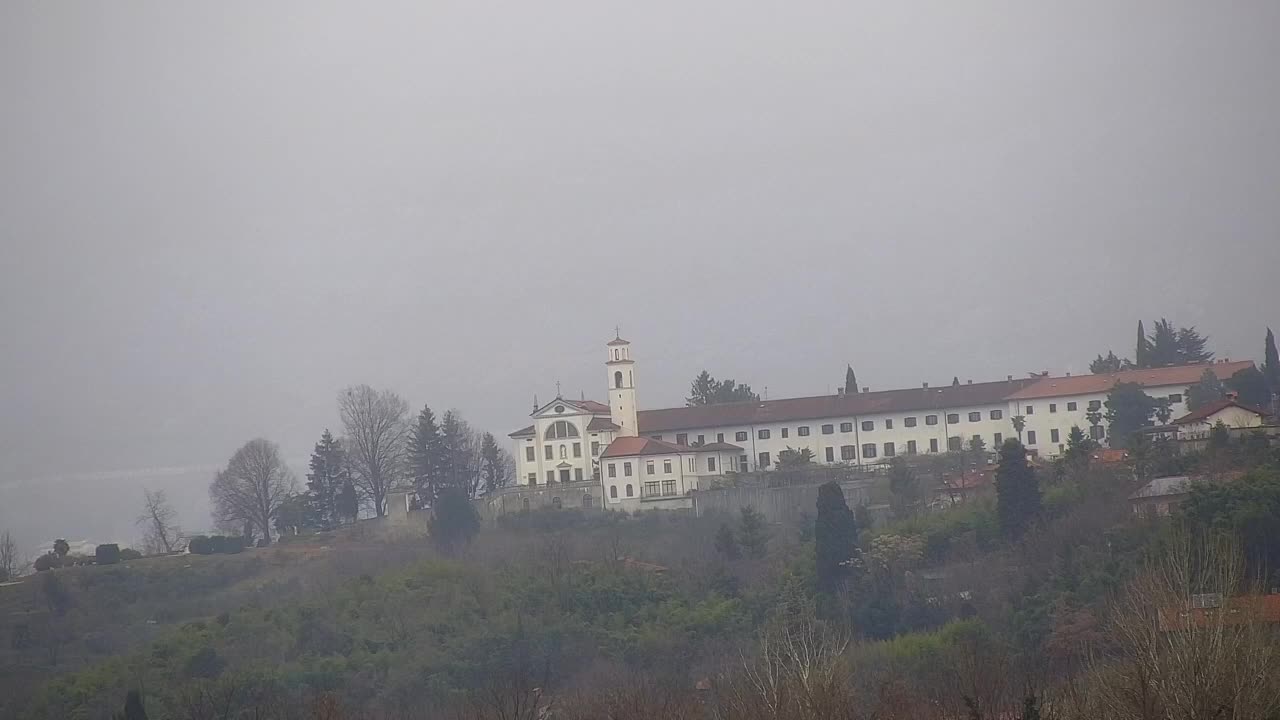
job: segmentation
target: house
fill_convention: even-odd
[[[1159,517],[1169,515],[1172,510],[1189,496],[1192,484],[1198,480],[1182,475],[1152,479],[1129,497],[1130,504],[1135,515],[1143,517]]]
[[[1204,406],[1173,421],[1172,425],[1176,432],[1176,438],[1181,441],[1196,440],[1207,440],[1211,429],[1220,422],[1229,430],[1243,430],[1253,428],[1262,428],[1266,423],[1267,415],[1264,410],[1241,403],[1232,395],[1227,398]]]

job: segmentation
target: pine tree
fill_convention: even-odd
[[[746,401],[759,400],[759,396],[753,392],[749,385],[738,383],[732,379],[718,381],[705,370],[700,372],[691,385],[691,396],[685,399],[688,407]]]
[[[854,556],[857,537],[857,527],[854,514],[848,506],[841,487],[834,481],[819,486],[816,507],[815,536],[816,574],[819,587],[824,592],[835,592],[850,572],[849,562]]]
[[[1189,410],[1194,411],[1213,403],[1221,400],[1227,395],[1225,387],[1212,368],[1206,368],[1197,383],[1188,387],[1186,394],[1186,402]]]
[[[325,429],[320,440],[315,446],[310,461],[307,483],[306,501],[301,525],[320,529],[330,529],[341,523],[337,505],[337,496],[342,486],[349,478],[345,455],[339,441],[335,439],[329,430]]]
[[[1127,359],[1123,359],[1116,356],[1114,352],[1109,350],[1106,358],[1099,354],[1095,360],[1090,362],[1090,372],[1094,374],[1100,374],[1113,373],[1132,368],[1134,364]]]
[[[1035,470],[1027,461],[1025,447],[1018,441],[1012,438],[1005,441],[1000,450],[1000,463],[996,471],[997,510],[1001,530],[1007,537],[1015,539],[1021,536],[1038,516],[1041,508],[1041,497]]]
[[[492,493],[498,489],[506,486],[511,480],[507,456],[499,446],[494,436],[486,431],[483,436],[481,442],[482,480],[486,495]]]
[[[715,550],[727,560],[738,560],[741,556],[741,549],[734,533],[728,523],[722,523],[715,536],[714,545]]]
[[[410,478],[420,501],[429,505],[434,501],[441,486],[443,470],[441,466],[441,459],[443,444],[441,433],[433,412],[428,405],[424,405],[412,427],[408,438],[407,455]]]
[[[1251,365],[1238,371],[1228,378],[1225,384],[1228,389],[1235,392],[1240,402],[1260,408],[1268,408],[1271,398],[1269,385],[1263,372]]]
[[[1120,448],[1127,447],[1138,430],[1151,424],[1151,417],[1157,409],[1157,402],[1143,391],[1142,384],[1128,382],[1115,384],[1104,403],[1106,410],[1105,417],[1110,428],[1109,442],[1112,447]]]
[[[1151,367],[1150,354],[1151,346],[1144,330],[1143,322],[1139,319],[1137,329],[1137,339],[1134,364],[1137,368],[1143,369]]]
[[[341,485],[335,500],[335,506],[339,519],[344,523],[353,523],[358,518],[359,508],[359,497],[352,479],[348,476]]]
[[[856,376],[850,363],[846,369],[845,388],[845,394],[855,394],[859,392]]]
[[[437,489],[437,495],[442,487],[455,487],[461,489],[468,498],[474,498],[479,488],[479,474],[480,468],[474,461],[473,453],[477,455],[475,433],[458,412],[450,410],[445,412],[440,421],[440,453],[441,483]]]
[[[764,516],[752,506],[747,506],[741,509],[740,527],[738,535],[741,544],[750,556],[756,558],[765,557],[769,535],[765,522]]]
[[[1209,338],[1200,335],[1194,327],[1188,328],[1179,328],[1177,335],[1178,363],[1184,365],[1206,363],[1212,361],[1214,353],[1205,350]]]

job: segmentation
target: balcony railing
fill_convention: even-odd
[[[673,487],[669,487],[665,490],[660,486],[653,488],[642,485],[640,489],[642,494],[640,496],[642,500],[653,499],[676,498],[682,495],[679,490]]]

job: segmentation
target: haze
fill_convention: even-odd
[[[337,427],[335,393],[360,381],[402,393],[414,407],[454,408],[499,437],[523,425],[534,396],[601,394],[603,345],[618,324],[636,347],[645,408],[679,404],[702,367],[778,396],[832,392],[851,361],[863,385],[879,388],[1048,370],[1082,372],[1097,352],[1129,352],[1136,319],[1165,316],[1208,333],[1217,356],[1259,360],[1264,325],[1278,325],[1276,270],[1280,265],[1280,3],[997,3],[453,3],[5,3],[0,10],[0,338],[0,522],[31,547],[57,536],[130,540],[143,486],[169,488],[190,528],[208,527],[206,488],[214,468],[250,437],[271,437],[300,466],[324,427]]]

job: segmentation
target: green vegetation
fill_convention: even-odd
[[[749,385],[737,383],[734,379],[717,380],[705,369],[695,377],[691,384],[690,395],[686,400],[686,405],[691,406],[710,405],[746,401],[755,401],[760,399],[758,394],[754,393]]]

